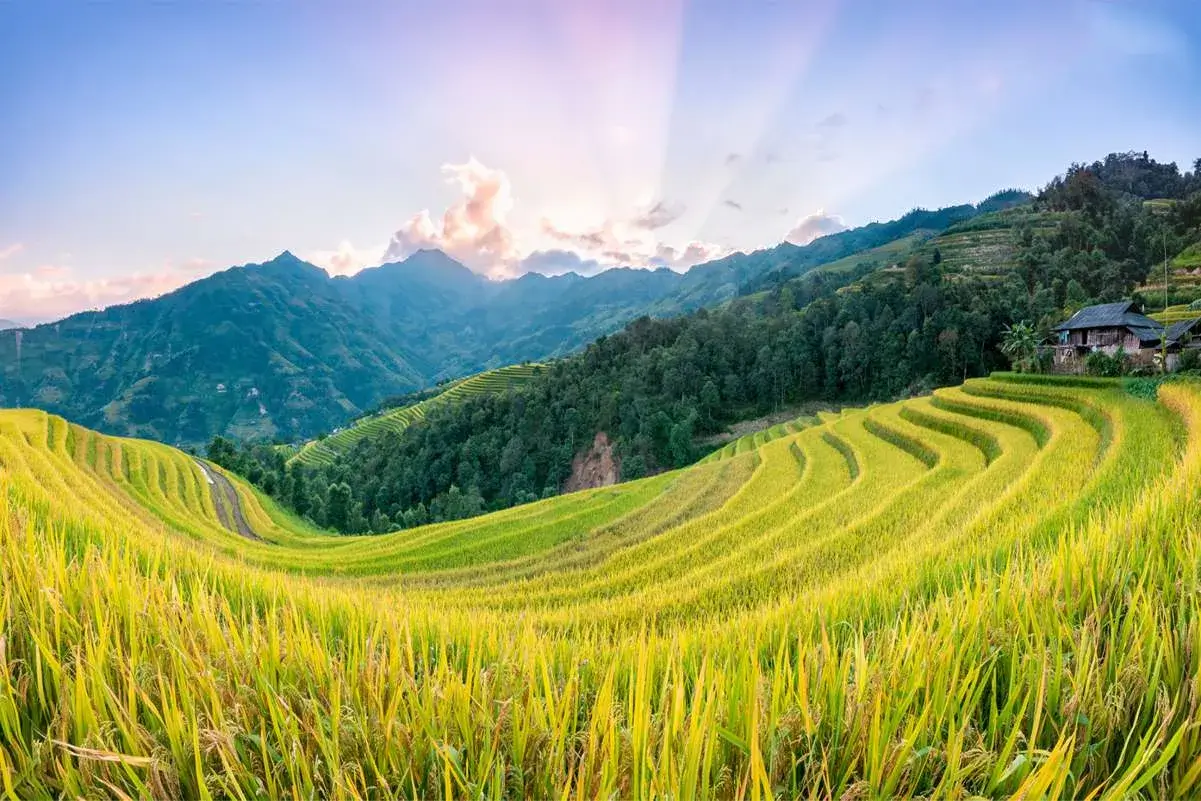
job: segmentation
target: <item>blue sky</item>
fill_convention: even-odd
[[[1035,188],[1070,164],[1133,148],[1187,167],[1201,152],[1201,5],[1190,0],[1021,2],[735,2],[667,0],[447,0],[443,2],[79,2],[0,0],[0,319],[39,320],[164,291],[226,266],[266,260],[285,248],[341,274],[403,256],[420,247],[441,247],[480,272],[500,279],[529,269],[594,271],[615,264],[684,268],[700,260],[897,216],[910,209],[973,201],[1008,186]]]

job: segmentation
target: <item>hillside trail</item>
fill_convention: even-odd
[[[202,471],[211,489],[213,499],[219,519],[224,527],[252,540],[263,541],[254,531],[247,521],[241,504],[241,500],[232,484],[226,476],[212,470],[197,458],[196,463]]]

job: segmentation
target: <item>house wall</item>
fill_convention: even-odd
[[[1159,351],[1158,347],[1143,348],[1139,339],[1124,328],[1096,328],[1069,332],[1066,345],[1062,343],[1054,346],[1053,368],[1056,372],[1069,373],[1084,373],[1086,359],[1091,352],[1101,352],[1114,357],[1120,350],[1124,352],[1133,366],[1153,366]],[[1172,369],[1173,360],[1170,353],[1169,369]]]
[[[1122,328],[1099,328],[1070,331],[1067,344],[1080,347],[1088,347],[1094,350],[1112,348],[1115,353],[1118,346],[1125,348],[1128,352],[1139,349],[1140,341],[1126,329]]]

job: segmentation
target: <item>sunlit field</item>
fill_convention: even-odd
[[[730,445],[697,466],[621,485],[567,495],[480,517],[379,536],[334,537],[309,529],[232,477],[256,541],[224,528],[198,462],[163,444],[102,436],[38,411],[0,411],[0,787],[12,798],[59,797],[674,797],[678,798],[1071,795],[1178,797],[1201,793],[1201,560],[1201,386],[1163,384],[1157,402],[1132,397],[1117,382],[997,376],[917,399],[801,420]]]

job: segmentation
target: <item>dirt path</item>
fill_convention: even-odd
[[[210,486],[213,500],[219,519],[224,527],[252,540],[263,541],[254,531],[246,519],[242,507],[240,498],[230,480],[220,473],[212,470],[200,460],[195,460]]]

